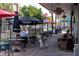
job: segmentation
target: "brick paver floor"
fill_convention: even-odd
[[[49,41],[48,44],[49,45],[48,48],[41,48],[41,49],[37,47],[34,46],[30,48],[26,48],[26,50],[27,51],[23,52],[14,53],[14,56],[73,56],[74,55],[73,52],[68,52],[61,50],[58,49],[57,43],[57,39],[59,35],[53,35]],[[4,56],[5,55],[3,51],[2,53],[1,51],[0,56]]]

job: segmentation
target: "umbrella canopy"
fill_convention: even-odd
[[[40,20],[34,17],[30,17],[28,18],[33,21],[31,22],[34,24],[42,24],[43,22],[43,20]]]
[[[27,25],[31,24],[32,21],[28,18],[30,17],[24,16],[20,17],[19,21],[20,19],[20,24],[23,25]]]
[[[20,21],[19,20],[18,13],[15,14],[17,14],[14,18],[13,25],[13,32],[20,32]]]
[[[33,17],[22,16],[21,18],[20,16],[20,24],[23,25],[33,25],[42,23],[43,22]]]
[[[0,9],[0,17],[11,17],[17,15],[15,13],[11,13],[7,11]]]
[[[0,9],[0,18],[9,17],[15,16],[17,14],[11,13],[10,12]],[[1,37],[1,31],[0,33],[0,39]]]

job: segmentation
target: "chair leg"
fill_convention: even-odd
[[[8,51],[8,56],[10,56],[10,53]]]
[[[7,55],[10,56],[9,52],[10,51],[6,50],[4,52],[7,57]]]
[[[4,51],[4,52],[6,56],[6,51]]]
[[[21,51],[25,52],[25,48],[23,43],[21,46],[20,44]]]
[[[29,41],[27,46],[28,46],[29,49],[31,46],[30,42]]]
[[[0,52],[1,54],[1,49]]]
[[[9,52],[10,50],[10,52],[13,56],[13,50],[11,45]]]
[[[7,50],[5,51],[5,55],[9,55],[7,56],[13,55],[13,53],[12,49]]]

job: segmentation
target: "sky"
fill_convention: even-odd
[[[21,3],[20,6],[27,5],[27,6],[31,5],[37,7],[37,8],[41,8],[43,13],[47,13],[49,17],[50,15],[51,17],[51,15],[47,9],[42,6],[38,3]]]

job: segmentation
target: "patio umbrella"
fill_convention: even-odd
[[[9,17],[15,16],[16,14],[10,12],[0,9],[0,18]],[[1,37],[1,30],[0,32],[0,39]],[[11,32],[10,33],[11,35]]]
[[[44,23],[42,21],[37,19],[33,17],[22,16],[21,18],[20,16],[20,24],[23,25],[34,25]]]
[[[11,17],[16,15],[17,14],[13,13],[0,9],[0,18],[5,17]]]
[[[43,22],[43,21],[38,19],[34,17],[29,17],[29,19],[33,22],[31,23],[35,25],[38,24],[42,24]]]
[[[43,24],[43,20],[39,20],[39,23],[37,24]]]
[[[18,15],[18,12],[14,12],[17,14],[14,18],[13,25],[13,32],[20,32],[20,23]]]
[[[20,25],[29,25],[33,22],[26,16],[22,16],[21,18],[20,16],[19,22],[20,20]]]

